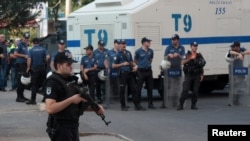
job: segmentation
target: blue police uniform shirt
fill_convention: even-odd
[[[58,50],[57,50],[51,53],[51,62],[54,62],[54,59],[58,52]],[[68,50],[64,50],[65,53],[71,54],[72,53]]]
[[[17,45],[17,49],[16,52],[20,54],[27,55],[28,55],[28,45],[27,44],[23,42],[19,42]],[[17,57],[16,59],[16,63],[26,63],[27,62],[25,58],[21,57]]]
[[[181,64],[182,60],[185,56],[185,50],[184,46],[180,45],[176,48],[172,45],[170,45],[165,49],[165,53],[164,56],[168,56],[166,55],[171,54],[177,53],[181,55],[181,58],[177,57],[179,58],[169,58],[169,60],[171,63],[171,68],[181,68]]]
[[[108,60],[109,64],[110,71],[110,75],[111,77],[115,77],[119,76],[119,68],[112,69],[112,64],[113,64],[117,61],[118,57],[119,51],[117,52],[113,49],[108,51],[106,59]]]
[[[234,67],[243,67],[243,60],[237,59],[235,59],[233,63]],[[239,53],[242,53],[246,51],[246,49],[242,47],[241,47],[239,51]]]
[[[118,54],[118,59],[113,63],[117,64],[120,64],[126,62],[132,62],[133,61],[131,52],[127,50],[124,52],[120,51]],[[120,68],[121,72],[127,72],[132,71],[130,67],[131,66],[123,66]]]
[[[34,46],[31,50],[30,48],[29,54],[29,58],[31,58],[31,68],[37,67],[38,66],[45,66],[46,64],[46,63],[45,59],[48,54],[47,50],[44,48],[40,46]]]
[[[97,50],[99,49],[94,50],[93,54],[96,60],[97,67],[100,68],[104,69],[105,68],[104,63],[104,61],[107,55],[108,51],[108,48],[107,50],[105,47],[103,51]]]
[[[153,59],[154,55],[154,53],[152,49],[150,48],[149,47],[147,51],[146,51],[142,49],[142,47],[138,49],[137,49],[135,53],[135,60],[137,60],[137,64],[139,69],[147,69],[151,68],[151,60]]]
[[[96,65],[96,61],[94,57],[95,56],[88,57],[90,56],[83,56],[81,60],[81,64],[83,67],[87,69],[90,68],[94,67],[95,63]],[[86,74],[95,74],[95,71],[90,71]]]

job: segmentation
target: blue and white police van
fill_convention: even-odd
[[[233,41],[240,41],[245,48],[250,49],[250,11],[250,0],[95,0],[95,1],[71,13],[67,19],[67,47],[73,54],[74,58],[80,62],[81,57],[86,52],[82,49],[91,43],[96,49],[98,40],[104,40],[108,49],[113,48],[113,39],[125,39],[127,43],[127,48],[134,54],[135,50],[141,47],[141,38],[146,37],[152,40],[151,47],[154,51],[154,57],[152,65],[155,86],[159,86],[160,63],[163,58],[165,49],[171,42],[170,38],[174,34],[179,34],[181,44],[185,46],[187,51],[189,48],[189,44],[194,41],[198,42],[199,46],[199,50],[204,56],[207,62],[205,69],[205,80],[200,87],[207,91],[211,91],[215,89],[224,88],[228,82],[228,65],[224,57],[226,52],[228,52],[230,45]],[[80,64],[74,64],[74,71],[79,72]]]

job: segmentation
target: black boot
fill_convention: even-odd
[[[197,106],[195,105],[197,104],[192,104],[191,107],[192,110],[198,110]]]
[[[178,110],[183,110],[183,108],[184,100],[182,99],[179,100],[180,103],[177,109]]]
[[[183,110],[183,104],[180,104],[177,109],[178,110]]]

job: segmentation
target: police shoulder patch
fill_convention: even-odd
[[[46,94],[49,95],[51,94],[51,87],[46,87]]]

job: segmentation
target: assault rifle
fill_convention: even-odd
[[[97,115],[99,115],[104,122],[107,127],[111,122],[112,121],[106,121],[105,119],[105,115],[103,114],[98,114],[98,112],[100,108],[98,104],[94,102],[94,101],[90,95],[89,94],[89,88],[85,87],[84,86],[81,90],[79,87],[72,83],[71,85],[75,90],[75,92],[80,94],[81,97],[87,100],[87,105],[91,106],[91,108],[95,111]]]

